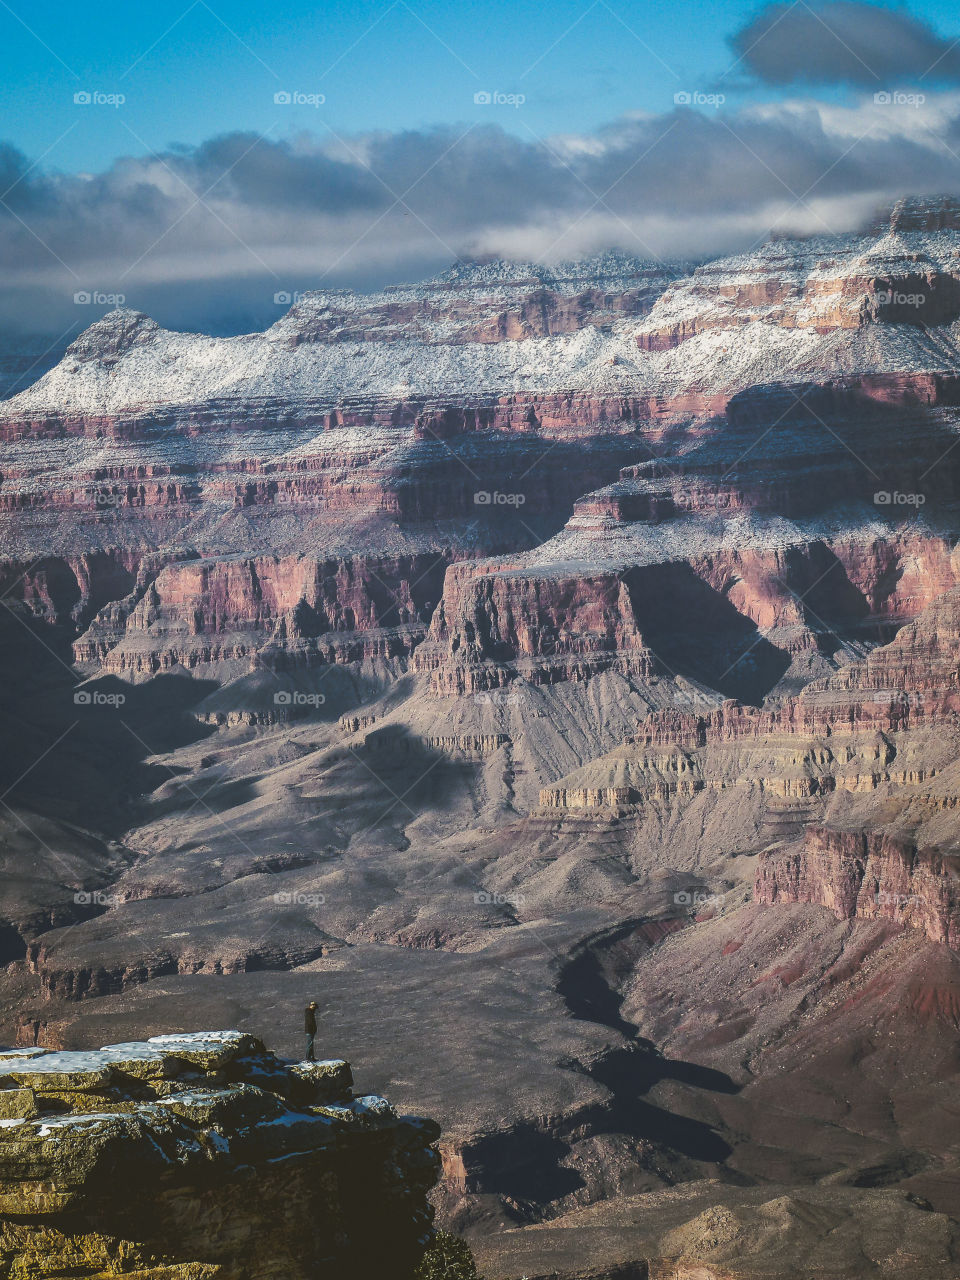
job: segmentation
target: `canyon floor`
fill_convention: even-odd
[[[253,1032],[278,1054],[300,1057],[303,1004],[319,1001],[321,1052],[351,1061],[359,1087],[441,1124],[438,1220],[469,1238],[487,1280],[677,1277],[701,1280],[960,1276],[960,485],[960,209],[943,202],[905,201],[862,235],[768,245],[749,256],[670,273],[620,257],[550,271],[489,263],[377,296],[309,295],[267,333],[226,339],[168,333],[137,312],[117,311],[96,322],[38,382],[0,405],[0,701],[7,730],[0,771],[0,1036],[10,1044],[81,1048],[218,1026]],[[925,298],[921,315],[888,303],[899,292]]]

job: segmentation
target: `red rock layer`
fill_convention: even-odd
[[[287,648],[313,651],[317,661],[356,661],[363,657],[404,655],[423,636],[433,599],[439,594],[445,559],[429,552],[423,555],[367,557],[325,560],[306,556],[270,556],[191,560],[166,566],[138,597],[105,612],[75,644],[76,661],[101,663],[104,670],[119,675],[148,675],[179,665],[191,668],[215,661],[250,660],[271,637]]]
[[[826,826],[808,827],[802,849],[787,853],[774,853],[760,857],[755,884],[755,900],[761,903],[813,903],[832,909],[839,918],[888,919],[923,930],[930,939],[960,951],[960,854],[936,849],[919,849],[912,843],[879,831],[840,830]]]
[[[0,420],[0,440],[11,442],[29,437],[52,438],[79,436],[97,439],[144,440],[214,431],[246,431],[290,425],[327,432],[343,426],[413,426],[423,439],[446,438],[463,432],[482,431],[524,432],[534,430],[573,436],[592,435],[601,427],[637,421],[663,421],[685,416],[705,417],[723,411],[729,396],[721,392],[710,394],[691,392],[669,398],[652,395],[607,394],[575,390],[473,397],[473,403],[436,399],[346,400],[334,408],[320,401],[293,406],[275,401],[206,403],[111,415],[54,413],[31,417],[7,415]]]
[[[581,678],[615,664],[647,678],[653,674],[652,657],[639,632],[627,584],[617,574],[534,575],[504,560],[495,566],[487,562],[454,564],[447,572],[441,602],[431,624],[429,639],[414,652],[415,669],[430,672],[433,688],[440,695],[454,695],[501,687],[518,673],[534,684]]]
[[[291,330],[288,344],[408,340],[413,333],[426,343],[487,343],[573,333],[589,325],[606,328],[617,319],[645,314],[662,287],[662,275],[650,270],[648,279],[622,291],[589,287],[573,294],[562,294],[532,279],[514,282],[505,290],[487,297],[478,291],[458,295],[453,284],[445,291],[437,290],[429,297],[370,302],[358,309],[337,308],[336,297],[308,298],[294,306],[283,324]]]
[[[465,399],[345,399],[335,407],[321,401],[292,404],[268,399],[244,402],[211,400],[200,404],[142,410],[133,408],[122,414],[47,413],[41,416],[4,415],[0,420],[0,440],[10,442],[30,437],[57,438],[76,435],[94,439],[145,440],[218,431],[231,432],[294,426],[326,432],[344,426],[413,426],[425,440],[476,431],[525,432],[533,430],[574,437],[593,435],[599,430],[633,422],[667,423],[729,412],[731,420],[766,417],[771,403],[755,390],[736,397],[719,388],[712,392],[693,390],[669,396],[572,390],[514,393]],[[913,373],[853,375],[825,385],[835,407],[867,401],[913,407],[960,404],[960,377],[952,373]]]
[[[820,542],[774,550],[730,550],[652,566],[589,572],[578,566],[526,567],[522,561],[481,561],[450,566],[427,641],[415,653],[415,667],[430,672],[434,691],[442,697],[506,685],[517,674],[535,683],[584,678],[612,666],[645,677],[671,672],[672,636],[699,627],[709,645],[711,631],[741,635],[741,650],[750,644],[749,623],[762,631],[785,630],[778,642],[794,653],[816,644],[815,634],[825,629],[900,622],[912,617],[959,580],[950,551],[941,539],[915,535],[868,543],[851,540],[832,546]],[[924,691],[928,680],[940,691],[946,674],[919,657],[905,665],[902,654],[879,650],[865,669],[850,668],[836,680],[860,680],[865,695],[885,664],[901,680],[880,697],[884,711],[865,703],[856,713],[830,683],[810,685],[809,703],[791,714],[825,721],[855,714],[887,720],[910,690]],[[948,606],[941,624],[951,633],[943,637],[943,660],[948,662],[956,619]],[[907,633],[898,639],[904,654],[912,645]]]

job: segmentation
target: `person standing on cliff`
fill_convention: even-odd
[[[311,1001],[305,1008],[304,1026],[306,1038],[306,1050],[305,1061],[315,1061],[314,1039],[318,1029],[316,1013],[318,1006],[316,1001]]]

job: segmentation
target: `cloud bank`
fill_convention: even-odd
[[[44,174],[11,146],[0,147],[0,325],[9,330],[52,333],[91,322],[91,311],[77,311],[73,293],[117,294],[169,325],[223,330],[261,327],[277,318],[274,293],[321,287],[369,287],[433,274],[460,256],[496,255],[551,262],[617,247],[643,257],[701,257],[752,246],[774,233],[832,233],[859,227],[882,205],[904,194],[960,192],[960,90],[929,93],[922,102],[876,101],[870,92],[848,107],[803,99],[731,110],[686,108],[625,118],[592,132],[534,142],[491,124],[339,138],[307,136],[281,141],[240,132],[146,157],[123,157],[100,174]]]

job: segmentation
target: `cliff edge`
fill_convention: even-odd
[[[430,1120],[399,1116],[381,1096],[353,1097],[351,1069],[342,1060],[292,1064],[274,1057],[253,1035],[227,1031],[167,1035],[81,1053],[18,1049],[0,1051],[0,1269],[5,1275],[56,1274],[63,1278],[133,1276],[153,1280],[249,1280],[280,1275],[293,1280],[352,1275],[410,1275],[430,1241],[432,1213],[425,1196],[436,1179],[439,1161],[432,1146],[440,1131]]]

